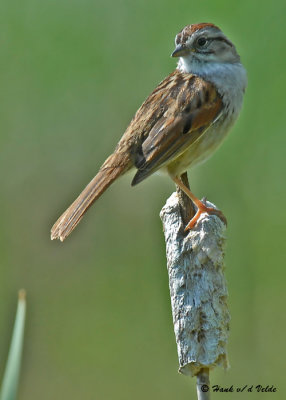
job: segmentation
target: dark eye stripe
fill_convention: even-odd
[[[223,37],[210,37],[206,40],[210,42],[213,41],[220,41],[224,42],[230,46],[233,47],[233,44],[225,38]],[[203,48],[196,49],[198,53],[208,54],[212,54],[215,52],[212,50],[207,50]]]
[[[212,50],[206,51],[208,50],[206,50],[201,49],[196,51],[199,53],[206,54],[212,54],[216,52]]]
[[[211,38],[208,40],[213,40],[222,41],[226,43],[230,46],[232,47],[233,46],[232,43],[225,38],[223,37],[214,37],[216,38]]]

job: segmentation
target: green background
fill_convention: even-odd
[[[189,173],[192,188],[199,197],[206,196],[223,210],[228,219],[226,269],[229,288],[229,302],[232,318],[228,349],[231,369],[225,373],[221,368],[211,374],[211,383],[225,386],[274,385],[279,389],[276,394],[239,393],[225,396],[242,399],[285,399],[285,300],[285,145],[285,67],[285,0],[264,1],[258,0],[137,1],[79,0],[3,0],[0,4],[0,133],[1,152],[0,239],[0,373],[2,377],[10,339],[18,289],[27,289],[28,313],[19,399],[160,399],[195,398],[195,380],[177,374],[178,364],[171,315],[165,255],[165,247],[159,211],[175,187],[166,176],[154,175],[135,188],[129,187],[133,175],[127,175],[113,185],[88,213],[71,237],[64,244],[50,241],[49,230],[55,220],[93,176],[104,160],[112,151],[138,107],[159,81],[175,68],[175,60],[170,58],[176,33],[186,24],[197,22],[212,22],[220,26],[235,44],[248,71],[249,83],[241,116],[224,145],[209,161]]]

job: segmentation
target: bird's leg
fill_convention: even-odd
[[[214,214],[218,216],[223,222],[224,224],[228,224],[226,218],[223,213],[219,210],[215,209],[211,207],[208,207],[191,192],[178,177],[172,177],[172,178],[176,185],[180,187],[184,192],[192,201],[196,206],[197,207],[197,211],[195,215],[189,222],[185,228],[185,230],[191,230],[195,225],[199,218],[202,213]]]

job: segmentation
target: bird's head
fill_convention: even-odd
[[[172,57],[179,57],[183,59],[184,63],[188,64],[195,63],[235,63],[240,62],[240,58],[233,43],[228,39],[218,27],[210,23],[202,23],[198,24],[187,25],[177,35],[175,41],[176,48],[172,54]]]

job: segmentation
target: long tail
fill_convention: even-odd
[[[127,171],[132,165],[128,156],[127,155],[119,154],[115,152],[105,162],[100,169],[98,173],[70,206],[60,217],[53,226],[51,230],[51,239],[60,239],[62,242],[71,233],[78,224],[87,210],[93,203],[112,183],[116,179]]]

